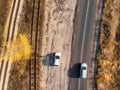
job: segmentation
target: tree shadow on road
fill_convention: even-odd
[[[68,73],[68,77],[73,78],[80,78],[80,68],[81,64],[79,63],[76,64],[68,70],[67,75]]]

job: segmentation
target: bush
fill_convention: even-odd
[[[27,36],[23,34],[20,34],[16,39],[12,41],[7,43],[6,48],[6,53],[4,58],[6,59],[4,60],[9,60],[9,58],[12,58],[13,63],[14,62],[25,59],[26,60],[28,60],[30,57],[31,51],[31,47],[28,40]]]

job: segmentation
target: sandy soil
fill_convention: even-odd
[[[44,29],[43,37],[43,41],[42,56],[43,56],[42,60],[45,61],[50,60],[49,56],[46,55],[51,54],[55,52],[60,52],[62,57],[61,56],[60,66],[50,66],[44,65],[45,63],[44,61],[43,64],[42,68],[43,74],[42,82],[41,86],[43,87],[43,90],[67,90],[68,88],[68,79],[67,72],[69,68],[69,65],[71,56],[71,44],[73,29],[73,19],[75,10],[76,2],[78,0],[46,0],[45,11],[45,22],[43,27]]]

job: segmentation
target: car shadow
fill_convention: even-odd
[[[54,66],[54,59],[55,53],[52,53],[42,56],[42,65],[47,66]]]
[[[79,63],[76,64],[68,70],[67,75],[68,73],[68,77],[73,78],[80,78],[80,68],[81,64]]]

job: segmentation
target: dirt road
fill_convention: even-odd
[[[42,56],[43,58],[43,66],[42,68],[43,72],[43,76],[42,80],[43,82],[41,86],[43,87],[43,90],[68,90],[68,79],[67,72],[69,68],[70,60],[71,56],[71,44],[73,29],[73,21],[76,4],[76,1],[78,0],[46,0],[45,13],[44,33],[43,42]],[[61,53],[61,57],[60,66],[51,66],[48,64],[46,64],[48,60],[48,62],[52,59],[48,58],[55,52],[59,52]]]
[[[18,1],[14,0],[13,0],[11,4],[12,4],[11,7],[10,12],[8,18],[6,22],[6,24],[4,32],[6,43],[5,41],[4,46],[7,42],[15,39],[17,35],[18,27],[18,23],[20,16],[20,14],[22,10],[23,1],[25,0],[16,0]],[[7,61],[8,57],[7,59],[2,58],[4,59],[4,63],[1,62],[3,61],[0,61],[0,63],[1,63],[3,64],[0,64],[0,68],[2,68],[1,72],[0,83],[0,90],[7,90],[7,87],[10,73],[11,67],[11,63],[12,59],[10,56],[9,61]],[[5,54],[6,56],[5,51],[5,50],[3,47],[3,51],[1,55],[4,57]]]

